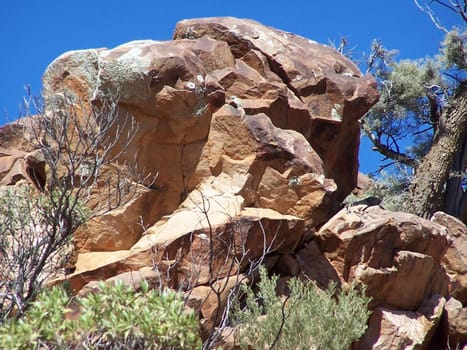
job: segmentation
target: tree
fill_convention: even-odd
[[[378,82],[381,94],[380,101],[367,115],[363,122],[363,130],[372,142],[375,150],[384,155],[389,162],[381,166],[380,170],[392,165],[412,169],[413,176],[405,179],[405,186],[408,192],[405,210],[427,218],[438,209],[462,218],[467,207],[467,193],[464,187],[466,179],[467,149],[466,137],[467,129],[467,51],[467,32],[454,29],[447,33],[438,56],[424,59],[395,61],[396,52],[385,49],[381,42],[375,41],[372,46],[371,54],[366,57],[367,70],[375,76]],[[428,13],[437,26],[441,27],[440,21],[431,9],[430,4],[437,3],[445,6],[459,14],[466,24],[466,5],[462,6],[458,0],[449,1],[431,1],[423,6],[416,1],[417,5]],[[412,146],[404,148],[404,144]]]

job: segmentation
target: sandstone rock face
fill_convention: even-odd
[[[467,226],[459,220],[443,212],[436,212],[433,216],[432,221],[440,224],[446,227],[452,240],[442,260],[449,277],[449,282],[450,295],[465,304],[467,303]]]
[[[210,18],[182,21],[177,24],[173,39],[193,39],[205,37],[223,41],[228,43],[237,63],[235,73],[223,74],[221,80],[229,82],[226,87],[228,95],[234,95],[241,99],[269,99],[270,103],[258,103],[251,101],[245,106],[247,113],[253,110],[276,108],[276,115],[271,116],[273,123],[279,127],[298,130],[305,136],[324,161],[327,176],[335,179],[340,190],[348,193],[355,187],[358,168],[357,154],[359,144],[355,137],[359,132],[358,120],[379,98],[371,76],[362,76],[356,66],[330,48],[304,38],[260,25],[256,22],[247,20],[239,21],[233,18]],[[273,83],[280,82],[285,91],[281,94],[275,89],[259,87],[255,89],[248,80],[250,68],[256,68],[256,79],[266,79]],[[282,107],[285,113],[278,113],[278,105],[284,105],[283,98],[289,103]],[[301,123],[303,119],[308,120],[307,126]],[[349,178],[342,174],[352,174]]]
[[[433,332],[441,317],[446,299],[436,296],[422,304],[420,310],[414,311],[403,311],[379,307],[374,310],[369,322],[369,327],[366,333],[359,341],[354,348],[360,350],[368,349],[389,350],[393,350],[426,349]]]
[[[263,252],[266,244],[280,240],[280,245],[267,248],[290,252],[301,241],[306,228],[321,224],[331,216],[334,207],[355,187],[358,167],[359,119],[378,99],[375,81],[371,76],[362,76],[355,65],[332,49],[295,35],[264,26],[254,21],[229,18],[212,18],[179,22],[173,40],[168,42],[134,41],[112,49],[96,49],[68,52],[56,59],[48,68],[43,77],[44,96],[50,104],[57,95],[64,94],[82,102],[96,104],[110,96],[118,99],[121,119],[130,114],[140,126],[134,138],[122,157],[121,161],[136,159],[137,164],[146,172],[158,175],[154,188],[144,193],[124,209],[93,220],[76,235],[77,246],[83,254],[100,251],[125,251],[118,273],[132,269],[123,262],[147,251],[177,251],[189,236],[192,249],[204,249],[193,234],[210,236],[239,226],[253,238],[245,241],[251,258]],[[90,273],[91,267],[83,271],[79,266],[74,276]],[[107,259],[103,257],[93,270],[102,269]],[[150,212],[141,225],[141,211]],[[198,282],[207,278],[204,272],[199,275]],[[243,233],[235,232],[232,237],[240,237]],[[266,232],[265,225],[270,229],[278,232]]]
[[[344,209],[337,214],[322,227],[317,234],[320,247],[340,277],[343,281],[363,283],[368,286],[368,294],[373,298],[372,305],[409,310],[416,310],[426,297],[434,294],[447,295],[447,277],[441,265],[441,260],[449,244],[449,237],[445,227],[409,214],[386,211],[377,206],[369,207],[362,205]]]

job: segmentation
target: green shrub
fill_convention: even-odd
[[[234,321],[239,327],[239,341],[243,348],[251,346],[255,349],[304,349],[309,350],[313,344],[318,349],[348,349],[351,343],[361,337],[367,328],[366,324],[370,313],[367,307],[370,300],[352,286],[347,291],[338,293],[337,302],[334,298],[336,291],[336,285],[332,285],[325,291],[319,290],[314,282],[304,281],[294,278],[289,281],[290,296],[286,298],[276,295],[277,276],[268,277],[266,270],[262,266],[260,274],[259,290],[257,296],[249,286],[243,286],[243,290],[246,294],[245,307],[240,309],[238,302],[234,309]]]
[[[37,348],[60,349],[196,349],[202,347],[198,332],[198,322],[194,313],[186,311],[183,299],[176,292],[150,290],[147,283],[143,281],[140,292],[125,286],[121,283],[109,284],[101,283],[99,292],[72,300],[62,287],[54,287],[41,293],[22,318],[6,322],[0,326],[0,349],[32,349]],[[80,314],[76,317],[66,317],[73,305],[80,307]]]

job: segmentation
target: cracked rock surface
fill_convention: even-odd
[[[67,52],[51,63],[43,76],[45,100],[64,93],[86,103],[96,103],[107,96],[118,97],[120,115],[132,115],[138,124],[138,132],[123,156],[124,160],[134,160],[143,169],[157,175],[157,192],[142,193],[143,198],[129,203],[127,211],[114,213],[92,223],[76,235],[81,252],[126,250],[147,245],[151,237],[167,237],[168,241],[193,229],[203,229],[206,225],[195,210],[202,200],[212,201],[210,216],[217,226],[226,224],[226,220],[238,217],[245,208],[269,209],[278,215],[290,215],[310,226],[316,226],[329,218],[335,206],[355,187],[358,169],[359,119],[378,99],[375,81],[371,76],[363,76],[354,64],[331,48],[301,37],[265,26],[254,21],[231,18],[209,18],[183,21],[177,24],[173,40],[163,42],[148,40],[133,41],[111,49],[95,49]],[[151,214],[145,216],[147,229],[143,232],[135,227],[142,207]],[[303,232],[290,240],[299,242]],[[297,179],[298,186],[291,186],[291,179]],[[196,196],[200,188],[204,196]]]

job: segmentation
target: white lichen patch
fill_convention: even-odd
[[[302,80],[303,78],[304,77],[300,75],[296,75],[293,79],[292,81],[296,82]]]
[[[188,82],[186,82],[185,87],[190,90],[194,90],[196,88],[196,84],[190,81]]]
[[[206,234],[202,233],[201,233],[197,235],[200,239],[204,240],[208,240],[209,238]]]
[[[197,80],[199,84],[204,84],[204,77],[202,75],[198,74],[196,77]]]
[[[238,34],[239,33],[237,29],[237,25],[234,24],[229,30],[229,32],[236,33]]]
[[[331,114],[331,119],[339,121],[342,121],[342,118],[338,111],[340,109],[341,105],[336,103],[332,109]]]

